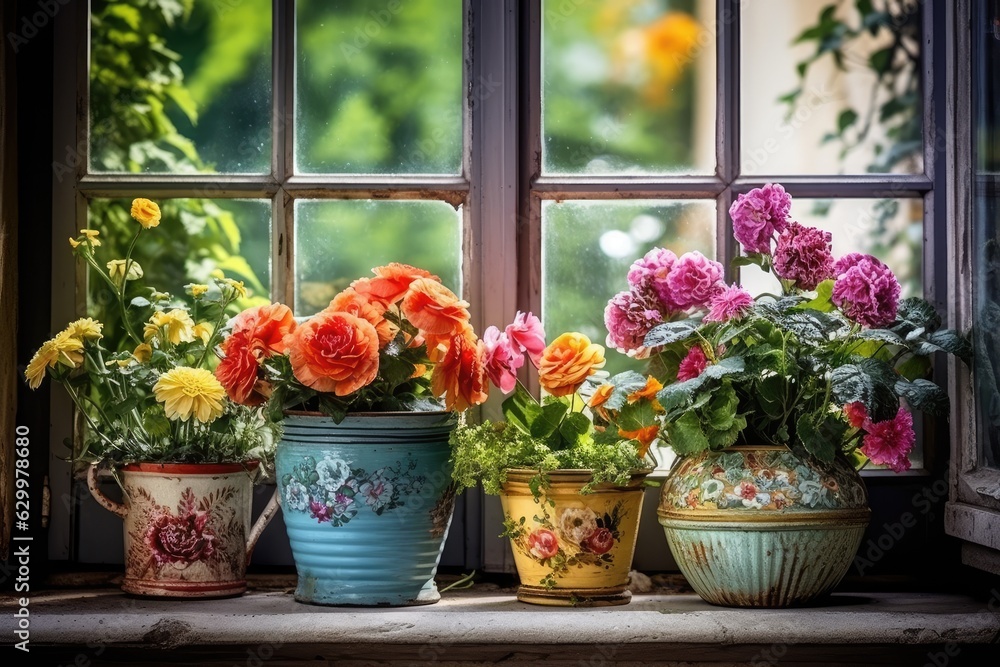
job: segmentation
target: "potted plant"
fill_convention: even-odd
[[[284,429],[276,451],[276,479],[298,577],[294,598],[303,603],[330,605],[396,606],[432,603],[440,598],[434,578],[451,520],[455,496],[451,473],[449,437],[461,412],[487,400],[489,385],[483,368],[483,345],[469,323],[468,305],[427,271],[398,262],[374,268],[372,278],[359,278],[314,316],[295,319],[286,305],[271,304],[244,311],[233,323],[221,348],[223,357],[215,373],[235,402],[245,405],[262,405]]]
[[[631,597],[628,586],[646,477],[656,465],[648,451],[658,431],[656,393],[662,386],[655,380],[630,371],[610,378],[600,369],[605,365],[604,348],[576,332],[563,333],[546,345],[542,325],[534,315],[520,313],[502,333],[495,326],[486,329],[486,370],[494,384],[510,395],[502,404],[503,420],[461,425],[454,435],[454,473],[459,490],[482,483],[485,493],[499,495],[505,516],[504,533],[510,540],[520,583],[516,597],[523,602],[559,606],[589,606],[627,604]],[[515,377],[526,355],[537,370],[543,398],[535,399]]]
[[[870,517],[867,492],[858,470],[869,463],[906,471],[915,438],[911,410],[947,415],[948,395],[929,378],[929,356],[942,351],[969,360],[970,345],[958,332],[942,328],[939,316],[923,298],[900,299],[900,285],[890,269],[873,256],[853,252],[834,260],[829,233],[789,220],[791,198],[778,183],[742,193],[730,209],[734,232],[745,253],[736,263],[757,265],[777,278],[781,293],[753,296],[740,286],[723,283],[721,266],[693,253],[678,257],[659,247],[633,264],[628,276],[630,289],[611,298],[605,312],[609,345],[650,361],[650,369],[665,386],[656,396],[663,410],[661,440],[679,456],[662,488],[658,516],[678,565],[696,591],[709,602],[730,606],[781,607],[808,603],[830,592],[844,576],[854,557]]]
[[[231,402],[212,371],[214,346],[220,338],[222,323],[246,292],[242,283],[220,276],[210,284],[188,284],[186,300],[139,285],[144,271],[130,256],[140,237],[160,224],[161,213],[157,203],[141,198],[133,200],[131,214],[138,224],[125,257],[102,264],[97,259],[101,242],[98,230],[85,229],[69,241],[76,256],[86,261],[91,274],[108,285],[120,312],[128,349],[105,348],[104,323],[88,317],[76,320],[37,350],[24,372],[30,388],[36,389],[46,376],[64,386],[86,423],[86,437],[76,459],[88,464],[88,486],[97,501],[124,519],[124,592],[145,596],[210,598],[237,595],[246,590],[246,566],[257,539],[277,509],[275,499],[251,527],[252,485],[264,479],[276,435],[261,411]],[[98,470],[108,468],[123,490],[122,504],[107,497],[99,489]]]

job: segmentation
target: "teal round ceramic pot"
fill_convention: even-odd
[[[678,566],[694,590],[709,603],[737,607],[789,607],[818,602],[839,584],[853,561],[870,518],[867,492],[860,474],[841,456],[828,470],[814,467],[794,456],[787,448],[771,446],[741,446],[678,458],[661,488],[658,517]]]
[[[321,414],[288,412],[283,421],[283,435],[276,448],[276,476],[283,516],[298,577],[294,598],[299,602],[323,605],[396,606],[433,603],[440,599],[434,579],[452,517],[454,499],[448,438],[458,422],[454,412],[361,413],[348,415],[340,424]]]

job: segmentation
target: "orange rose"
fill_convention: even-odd
[[[538,369],[540,386],[553,396],[566,396],[575,393],[586,379],[605,364],[604,347],[592,343],[587,337],[580,333],[570,332],[559,336],[543,350]]]
[[[384,317],[385,305],[378,301],[373,302],[353,288],[348,288],[336,296],[330,303],[327,309],[333,311],[349,313],[366,320],[374,326],[378,334],[380,349],[385,347],[388,343],[392,341],[398,331],[398,327]]]
[[[269,304],[246,309],[234,319],[232,332],[221,345],[224,356],[215,370],[215,375],[233,401],[246,405],[258,405],[264,402],[269,392],[262,385],[258,378],[261,361],[275,353],[283,353],[286,349],[283,341],[286,335],[295,329],[296,323],[290,309],[282,304]]]
[[[287,338],[289,357],[294,376],[303,384],[320,392],[334,393],[338,396],[346,396],[367,385],[377,376],[379,365],[379,339],[374,326],[366,320],[351,314],[326,310],[317,314],[296,328]]]
[[[401,308],[404,315],[411,323],[425,334],[453,336],[468,328],[469,315],[468,302],[461,300],[449,289],[433,279],[427,278],[418,278],[411,283],[409,291],[402,301]]]
[[[489,381],[483,360],[485,349],[483,343],[468,331],[466,331],[453,337],[446,352],[433,369],[431,381],[432,390],[435,396],[444,397],[447,410],[461,411],[486,401],[488,397]]]
[[[627,431],[619,430],[619,436],[638,441],[640,446],[637,452],[640,458],[645,456],[654,440],[658,437],[659,432],[659,428],[656,424],[631,431]]]
[[[373,272],[376,277],[371,279],[362,278],[350,284],[356,291],[374,301],[378,301],[388,306],[395,303],[404,297],[412,282],[420,278],[428,278],[435,281],[440,280],[425,270],[400,263],[391,263],[385,266],[373,268]]]

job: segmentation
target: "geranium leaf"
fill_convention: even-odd
[[[925,379],[917,379],[911,382],[898,381],[895,386],[897,394],[904,399],[914,408],[930,414],[940,415],[947,414],[950,405],[948,396],[945,390],[935,383]]]
[[[697,453],[708,449],[710,444],[703,430],[701,422],[693,410],[685,413],[679,418],[665,425],[666,436],[671,448],[680,456]]]
[[[701,321],[696,318],[691,318],[684,320],[660,324],[652,328],[645,336],[644,343],[645,347],[656,347],[670,344],[686,340],[691,337],[696,330],[701,326]]]

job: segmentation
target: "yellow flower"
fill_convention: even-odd
[[[145,229],[149,229],[155,227],[159,224],[161,216],[160,210],[157,204],[147,199],[141,198],[137,198],[133,200],[131,210],[131,216],[138,221],[141,226]]]
[[[192,297],[198,298],[204,295],[209,289],[208,285],[202,284],[190,284],[186,286],[189,290]]]
[[[65,330],[57,335],[52,341],[54,347],[57,353],[57,361],[61,364],[73,368],[79,368],[83,363],[83,341],[79,338],[71,334],[69,330]]]
[[[187,311],[180,309],[175,309],[167,312],[155,312],[144,327],[144,339],[148,342],[159,336],[164,340],[176,345],[182,342],[194,342],[194,323]]]
[[[247,298],[247,291],[244,285],[243,281],[238,281],[228,278],[221,278],[220,280],[222,284],[233,290],[236,298]]]
[[[206,323],[200,323],[194,326],[193,331],[194,336],[201,339],[203,343],[207,344],[211,338],[212,332],[212,327]]]
[[[68,325],[66,330],[72,336],[83,340],[92,339],[97,340],[103,337],[102,332],[103,324],[90,318],[83,318],[73,322]]]
[[[138,344],[133,352],[133,357],[140,363],[145,363],[149,361],[152,355],[152,349],[150,345],[146,343]]]
[[[209,423],[223,414],[223,401],[226,396],[225,389],[210,371],[200,368],[177,367],[162,375],[153,387],[156,400],[163,403],[167,418],[187,421],[193,417],[202,423]]]
[[[110,260],[106,265],[111,279],[115,284],[121,286],[124,280],[135,280],[143,276],[143,271],[140,265],[134,260],[129,263],[127,276],[126,273],[126,260]]]
[[[80,236],[76,239],[70,237],[69,242],[74,249],[83,244],[86,244],[93,248],[101,245],[101,241],[97,238],[99,234],[99,230],[85,229],[80,229]]]
[[[73,336],[67,331],[63,331],[53,338],[43,344],[34,354],[25,371],[25,376],[31,389],[36,389],[41,383],[48,368],[53,368],[60,363],[71,368],[76,368],[83,364],[83,343],[80,339]]]

